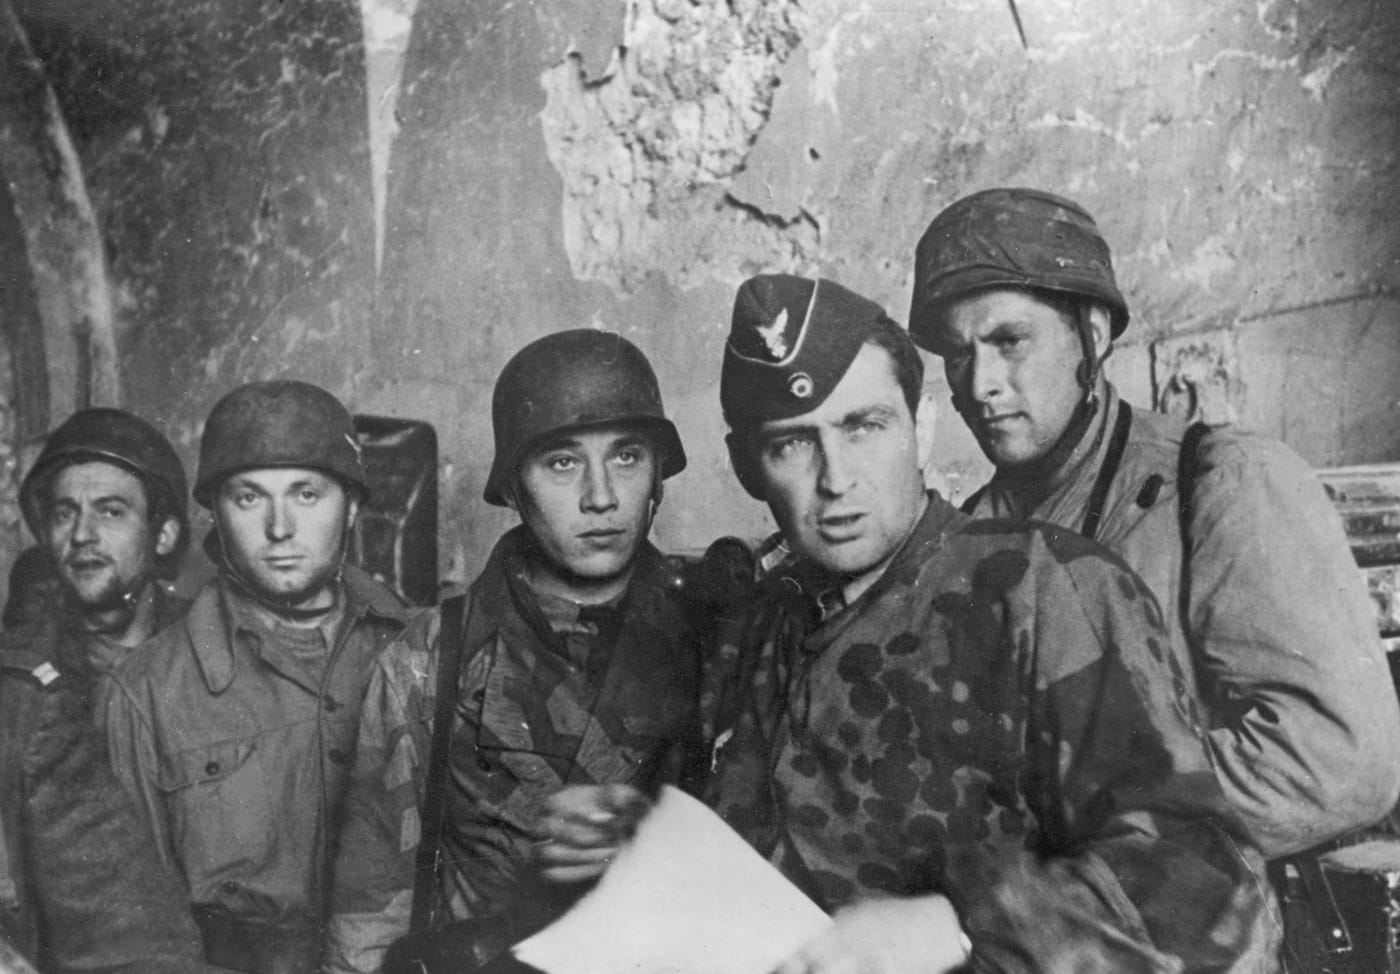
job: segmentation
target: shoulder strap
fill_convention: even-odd
[[[1191,539],[1190,524],[1194,509],[1192,496],[1198,463],[1198,455],[1201,441],[1211,428],[1199,420],[1189,426],[1183,437],[1178,457],[1177,481],[1179,533],[1182,553],[1178,611],[1178,617],[1184,621],[1190,619],[1191,571]],[[1194,663],[1197,650],[1193,643],[1191,649]]]
[[[1190,540],[1190,521],[1193,511],[1192,491],[1194,486],[1200,443],[1211,428],[1205,423],[1199,421],[1189,426],[1183,437],[1178,459],[1177,482],[1179,509],[1180,533],[1184,551],[1183,565],[1189,564],[1189,559],[1184,554],[1189,554]]]
[[[28,680],[46,689],[56,682],[63,674],[46,656],[26,649],[13,649],[7,648],[0,652],[0,676],[11,675]]]
[[[422,815],[423,830],[415,862],[415,876],[410,925],[410,932],[423,932],[433,925],[435,894],[441,866],[441,842],[446,806],[446,776],[451,733],[457,695],[456,690],[462,664],[463,634],[467,595],[458,595],[445,600],[440,606],[441,624],[437,643],[438,664],[432,736]]]
[[[1096,540],[1108,492],[1120,467],[1131,429],[1132,411],[1126,402],[1120,402],[1118,416],[1115,422],[1103,463],[1096,478],[1087,503],[1081,534],[1091,540]]]

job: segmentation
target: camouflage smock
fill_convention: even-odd
[[[770,577],[754,609],[724,639],[704,698],[716,765],[708,796],[725,819],[827,910],[870,897],[943,893],[951,899],[974,946],[974,968],[991,971],[1273,971],[1278,941],[1260,855],[1241,837],[1212,771],[1187,683],[1167,648],[1157,605],[1138,577],[1102,549],[1061,529],[972,521],[932,493],[925,516],[880,579],[853,604],[820,621],[801,571]]]
[[[1209,744],[1222,787],[1257,845],[1270,857],[1293,853],[1377,820],[1394,806],[1400,785],[1400,710],[1365,586],[1323,488],[1304,462],[1282,442],[1228,428],[1212,429],[1199,448],[1187,530],[1191,543],[1190,565],[1184,566],[1177,463],[1186,425],[1173,417],[1131,409],[1131,425],[1118,469],[1107,494],[1097,540],[1128,562],[1169,610],[1166,625],[1173,651],[1197,677],[1209,717]],[[1064,464],[1032,481],[1000,474],[975,498],[975,517],[1033,518],[1080,531],[1088,499],[1108,453],[1112,427],[1127,408],[1110,386],[1101,416]]]
[[[643,546],[612,634],[604,673],[590,674],[569,660],[557,618],[552,629],[528,583],[522,551],[527,535],[518,528],[502,537],[468,595],[456,713],[449,754],[449,788],[443,842],[446,914],[456,919],[508,914],[521,930],[542,923],[576,896],[536,881],[527,868],[540,801],[565,784],[628,783],[644,788],[678,777],[697,749],[699,662],[677,577],[651,545]],[[389,943],[407,931],[435,700],[440,612],[421,618],[377,659],[366,697],[335,882],[326,971],[375,972]]]

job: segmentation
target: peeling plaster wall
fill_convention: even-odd
[[[1283,437],[1318,465],[1400,460],[1400,222],[1393,217],[1400,187],[1400,6],[1376,0],[1020,0],[1024,47],[1005,0],[537,0],[319,0],[298,5],[187,0],[28,0],[21,10],[72,127],[107,243],[126,396],[190,446],[210,401],[234,383],[289,370],[327,384],[358,410],[425,419],[437,425],[442,447],[443,546],[449,577],[470,576],[512,515],[479,499],[491,452],[490,391],[503,362],[526,341],[562,328],[597,325],[626,333],[652,357],[690,454],[690,468],[670,483],[655,534],[664,548],[698,548],[722,533],[763,534],[769,521],[727,470],[717,398],[719,364],[734,286],[764,269],[828,274],[906,316],[914,241],[936,211],[965,192],[1005,183],[1041,186],[1073,196],[1095,213],[1113,248],[1134,318],[1108,369],[1132,402],[1240,422]],[[375,61],[369,106],[357,10],[392,14],[395,59],[407,10],[413,24],[398,85]],[[949,409],[938,431],[938,479],[958,496],[980,484],[988,468]],[[375,199],[382,208],[382,262],[375,278]],[[372,190],[367,115],[374,113],[377,190]],[[930,359],[929,392],[948,400],[936,359]]]
[[[752,145],[771,113],[785,60],[798,44],[806,17],[794,0],[740,4],[639,3],[632,7],[618,47],[602,69],[591,74],[578,55],[542,74],[546,102],[540,117],[548,158],[564,183],[562,233],[572,273],[577,279],[604,283],[620,294],[631,293],[647,274],[661,274],[678,287],[745,276],[742,269],[801,262],[820,245],[816,226],[798,210],[775,216],[739,203],[730,193]]]
[[[1392,218],[1400,184],[1400,78],[1392,56],[1400,42],[1400,9],[1374,0],[1044,0],[1019,4],[1028,44],[1023,49],[1005,0],[936,0],[918,4],[688,0],[578,0],[530,5],[421,0],[408,56],[390,184],[384,286],[386,321],[365,403],[438,423],[444,435],[444,550],[473,566],[511,517],[479,501],[490,450],[489,395],[496,373],[512,351],[548,330],[591,325],[622,330],[653,357],[692,460],[671,484],[656,531],[664,547],[698,547],[719,534],[767,531],[766,514],[739,490],[725,461],[717,399],[719,361],[734,285],[761,269],[828,274],[886,304],[898,319],[907,314],[913,242],[939,208],[968,191],[1000,184],[1040,185],[1076,197],[1095,213],[1114,248],[1135,321],[1109,363],[1110,373],[1135,402],[1236,420],[1283,437],[1319,465],[1400,459],[1395,376],[1400,375],[1400,222]],[[988,468],[949,409],[939,428],[939,471],[957,495],[976,487]],[[930,358],[929,390],[947,402],[937,360]]]

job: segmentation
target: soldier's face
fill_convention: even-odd
[[[896,379],[891,355],[879,346],[865,345],[825,401],[817,409],[795,418],[762,423],[754,447],[755,472],[762,492],[791,549],[833,572],[858,576],[881,569],[911,532],[926,504],[921,470],[931,445],[931,418],[924,409],[912,415]]]
[[[944,367],[955,405],[989,460],[1001,468],[1012,468],[1041,459],[1054,447],[1070,424],[1083,393],[1076,375],[1084,354],[1076,328],[1055,308],[1020,290],[998,289],[974,294],[951,304],[943,317],[939,332],[945,347]],[[1107,349],[1107,318],[1094,314],[1096,343]]]
[[[623,426],[572,431],[547,440],[534,449],[521,462],[518,479],[521,495],[514,503],[556,577],[567,584],[573,581],[590,588],[629,573],[638,548],[649,530],[657,464],[653,443],[643,431]]]
[[[343,559],[345,536],[357,513],[357,503],[336,479],[311,468],[266,468],[239,472],[229,477],[220,487],[216,500],[216,517],[226,557],[243,581],[273,600],[295,608],[312,609],[329,607],[334,601],[334,583]]]
[[[179,528],[173,519],[158,527],[150,524],[145,488],[139,478],[126,469],[104,462],[75,463],[60,470],[53,479],[45,527],[45,542],[67,593],[82,611],[98,613],[121,608],[123,597],[135,588],[152,572],[156,558],[172,551]]]

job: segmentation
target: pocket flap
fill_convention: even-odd
[[[203,745],[162,757],[156,787],[162,791],[173,792],[196,784],[211,783],[227,777],[235,772],[248,761],[255,749],[255,742],[249,738]]]

